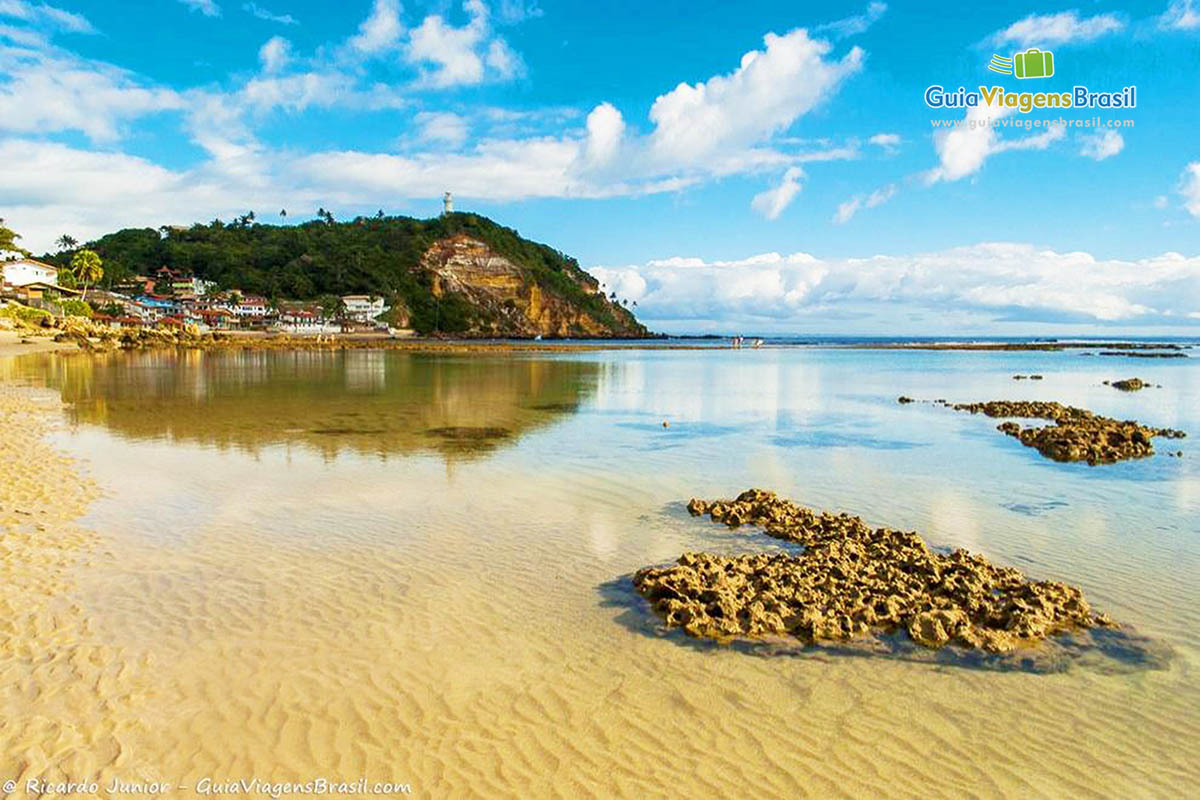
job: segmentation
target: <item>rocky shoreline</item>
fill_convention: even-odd
[[[770,491],[749,489],[733,500],[692,500],[687,507],[694,516],[706,515],[731,527],[758,525],[769,536],[804,546],[802,554],[774,552],[735,556],[685,552],[673,566],[641,568],[633,577],[633,586],[670,628],[680,628],[692,637],[720,640],[789,636],[810,643],[847,641],[905,630],[915,643],[931,649],[949,645],[1006,654],[1058,634],[1097,626],[1116,627],[1106,615],[1094,613],[1078,588],[1060,582],[1031,580],[1014,568],[995,566],[980,556],[958,549],[947,555],[934,552],[916,532],[870,527],[858,516],[817,511],[780,498]]]
[[[1086,461],[1089,465],[1106,464],[1154,455],[1153,437],[1180,439],[1187,435],[1181,430],[1145,426],[1133,420],[1118,420],[1100,415],[1084,409],[1055,402],[1031,401],[989,401],[976,403],[944,404],[955,410],[997,418],[1034,418],[1052,421],[1055,425],[1036,427],[1023,427],[1016,422],[1006,421],[997,426],[997,430],[1015,438],[1026,446],[1035,448],[1045,457],[1062,462]]]

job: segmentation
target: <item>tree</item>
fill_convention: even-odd
[[[84,249],[75,253],[71,260],[71,269],[77,281],[83,285],[85,297],[89,287],[99,281],[103,276],[103,265],[100,256],[92,250]]]
[[[64,251],[73,250],[78,245],[78,241],[73,237],[68,234],[63,234],[56,240],[56,244],[58,245],[60,252]]]
[[[279,213],[280,217],[282,218],[286,218],[287,214],[286,209],[281,209]]]
[[[5,226],[3,218],[0,218],[0,254],[7,253],[16,253],[22,256],[26,257],[30,256],[30,252],[16,244],[16,240],[21,238],[21,236]]]

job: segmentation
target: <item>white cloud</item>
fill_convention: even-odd
[[[0,130],[21,133],[41,133],[76,130],[94,140],[106,142],[116,140],[125,123],[147,114],[184,108],[184,102],[179,94],[171,90],[142,85],[132,73],[98,62],[84,60],[58,50],[33,50],[0,46],[0,74],[6,75],[9,81],[0,84]]]
[[[1081,137],[1082,144],[1080,151],[1081,155],[1100,161],[1116,155],[1122,151],[1125,143],[1123,137],[1119,132],[1111,130],[1104,130],[1091,135]]]
[[[600,198],[678,191],[722,176],[771,172],[784,178],[754,203],[762,213],[777,217],[802,188],[801,164],[856,158],[858,144],[779,138],[778,133],[832,92],[841,79],[859,68],[863,55],[855,48],[838,60],[825,58],[830,47],[797,30],[784,36],[767,35],[767,49],[745,55],[738,70],[686,88],[700,95],[700,103],[680,99],[683,86],[657,100],[658,123],[648,135],[632,130],[619,109],[609,103],[597,104],[585,118],[579,110],[559,107],[527,110],[484,108],[461,115],[430,110],[413,116],[411,133],[399,139],[398,152],[339,150],[308,152],[266,146],[254,131],[268,114],[331,108],[374,111],[410,106],[406,84],[367,84],[359,62],[366,50],[333,46],[307,58],[295,53],[284,37],[272,37],[258,51],[263,70],[226,91],[209,87],[172,91],[107,64],[84,60],[40,40],[30,47],[0,46],[0,73],[10,78],[0,86],[0,131],[39,137],[75,129],[108,146],[131,130],[133,121],[164,110],[177,113],[182,131],[208,158],[189,170],[163,172],[177,186],[163,212],[186,208],[189,220],[244,212],[253,197],[268,197],[263,208],[308,196],[327,206],[393,205],[398,200],[437,197],[448,187],[461,198],[500,201],[544,197]],[[37,229],[47,215],[80,220],[76,235],[89,235],[132,224],[124,210],[141,205],[106,205],[83,191],[70,201],[24,206],[24,229]],[[665,158],[656,146],[691,114],[723,121],[713,146]],[[396,55],[406,56],[404,30],[384,23],[399,13],[398,3],[378,0],[355,40],[368,50],[392,47]],[[476,0],[465,5],[475,31],[465,42],[482,64],[485,77],[504,70],[502,42],[491,33],[486,8]],[[135,184],[153,163],[136,160],[104,162],[128,172]],[[50,152],[59,161],[86,162],[87,149]],[[447,63],[430,67],[427,76],[450,69]],[[465,29],[442,25],[451,34]]]
[[[785,172],[779,184],[775,187],[765,190],[754,197],[751,204],[752,208],[769,220],[776,220],[802,190],[802,180],[807,176],[801,167],[792,167]]]
[[[893,183],[873,191],[868,195],[857,195],[839,205],[832,220],[836,224],[845,224],[862,208],[875,208],[889,201],[898,192],[898,187]]]
[[[0,17],[9,17],[37,25],[45,25],[55,29],[73,33],[94,33],[95,29],[87,19],[81,15],[44,3],[33,3],[26,0],[0,0]]]
[[[961,127],[938,129],[934,135],[934,144],[941,164],[924,174],[926,182],[931,184],[940,181],[955,181],[978,172],[991,155],[1010,150],[1045,149],[1066,134],[1063,126],[1052,126],[1037,134],[1015,139],[1001,139],[997,133],[1004,128],[1003,122],[1015,112],[1011,107],[992,108],[984,105],[969,107]],[[1019,130],[1025,120],[1017,120],[1012,123]]]
[[[214,0],[178,0],[182,3],[190,8],[191,10],[201,12],[204,16],[215,17],[220,16],[221,13],[220,8]]]
[[[278,73],[291,59],[291,46],[288,40],[280,36],[273,36],[260,48],[259,57],[265,73]]]
[[[588,161],[593,164],[606,164],[612,160],[620,149],[625,129],[625,123],[619,110],[607,102],[595,107],[586,119],[587,137],[587,145],[586,152]]]
[[[1164,29],[1188,31],[1200,28],[1200,12],[1196,9],[1194,0],[1172,0],[1166,10],[1158,19],[1159,26]]]
[[[1091,41],[1107,34],[1123,30],[1125,23],[1113,14],[1101,14],[1080,19],[1077,10],[1053,14],[1032,14],[993,34],[988,40],[995,46],[1014,45],[1019,47],[1046,46]]]
[[[350,47],[366,55],[374,55],[390,49],[397,45],[405,30],[404,26],[400,18],[400,5],[398,0],[374,0],[371,13],[361,24],[357,34],[349,40]]]
[[[717,155],[737,153],[788,128],[795,120],[835,92],[843,80],[860,69],[865,55],[857,46],[839,60],[825,60],[832,47],[826,42],[811,39],[803,28],[784,35],[766,34],[764,50],[745,53],[737,70],[694,85],[684,83],[656,99],[649,114],[654,126],[652,146],[661,162],[694,164]]]
[[[419,85],[436,88],[479,84],[489,79],[506,80],[522,74],[524,70],[523,62],[502,38],[492,38],[488,9],[481,0],[468,0],[462,5],[470,20],[462,27],[451,26],[441,15],[429,15],[411,33],[406,51],[407,61],[423,70]]]
[[[902,139],[898,134],[892,133],[879,133],[872,136],[868,139],[869,143],[882,148],[888,152],[893,152],[900,146]]]
[[[1157,195],[1153,202],[1154,207],[1158,209],[1163,209],[1167,208],[1169,204],[1169,198],[1165,195]]]
[[[984,243],[972,246],[909,256],[878,255],[867,258],[821,259],[805,253],[786,255],[768,253],[737,261],[713,261],[677,258],[618,268],[588,267],[597,278],[638,304],[639,316],[656,328],[671,330],[814,331],[826,326],[842,330],[851,318],[857,331],[897,331],[897,324],[922,315],[926,326],[937,326],[945,315],[952,313],[984,327],[1010,322],[1026,330],[1033,324],[1080,326],[1200,326],[1189,319],[1200,296],[1200,258],[1186,258],[1174,253],[1134,261],[1100,260],[1085,252],[1058,252],[1015,243]]]
[[[289,14],[278,14],[257,5],[256,3],[251,2],[243,5],[243,10],[259,19],[286,25],[295,25],[299,24],[297,19]]]
[[[1184,199],[1184,207],[1191,215],[1200,218],[1200,162],[1191,162],[1185,169],[1179,184],[1179,193]]]
[[[421,137],[424,141],[443,143],[455,148],[459,147],[468,139],[469,131],[467,121],[460,115],[450,112],[426,112],[417,113],[415,120],[421,132]]]
[[[873,24],[881,18],[887,9],[887,4],[875,1],[870,3],[863,14],[848,17],[829,23],[816,26],[813,30],[817,34],[827,32],[836,38],[843,38],[863,33]]]

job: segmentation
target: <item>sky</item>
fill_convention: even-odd
[[[378,212],[426,217],[440,213],[442,192],[453,191],[456,209],[481,213],[576,257],[655,330],[676,333],[1007,335],[1200,335],[1200,0],[951,3],[476,0],[448,2],[261,0],[0,0],[0,214],[34,252],[50,251],[62,233],[84,241],[121,228],[185,224],[255,212],[260,221],[293,224],[326,207],[341,219]],[[1115,92],[1137,87],[1133,108],[929,107],[930,86],[1036,93]],[[993,57],[1010,58],[1031,48],[1053,53],[1053,77],[1021,78],[988,70]]]

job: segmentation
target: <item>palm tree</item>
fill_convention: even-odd
[[[84,249],[75,253],[71,260],[71,270],[78,281],[82,283],[85,299],[89,287],[102,279],[104,273],[101,259],[99,255],[90,249]]]
[[[31,254],[28,251],[16,244],[16,240],[21,238],[21,236],[5,226],[3,218],[0,218],[0,254],[7,252],[14,252],[22,256],[27,257]]]
[[[55,241],[61,251],[65,251],[74,249],[78,243],[76,239],[68,234],[63,234]]]

